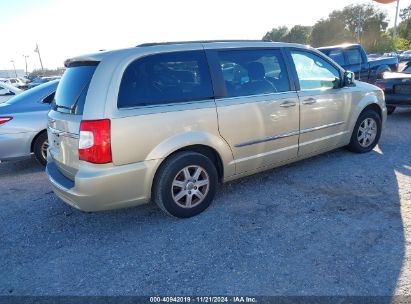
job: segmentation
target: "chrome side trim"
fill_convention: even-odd
[[[292,132],[279,134],[271,137],[264,138],[262,139],[249,141],[245,142],[235,145],[236,148],[238,148],[242,147],[256,144],[270,141],[288,137],[296,135],[300,134],[299,133],[299,131],[294,131]]]
[[[267,152],[254,155],[238,159],[231,162],[229,163],[231,164],[235,164],[253,159],[267,156],[273,154],[277,153],[282,152],[293,149],[297,149],[298,148],[298,144],[294,145],[293,145],[282,148],[275,150],[269,151]]]
[[[304,146],[315,143],[325,140],[340,136],[344,135],[349,133],[349,131],[344,131],[337,133],[327,136],[319,138],[309,141],[308,141],[301,143],[300,141],[299,147]]]
[[[304,129],[300,131],[300,134],[308,133],[311,132],[327,128],[339,125],[344,124],[344,121],[340,121],[340,122],[333,123],[320,126],[311,128]]]
[[[296,135],[303,134],[335,126],[340,125],[345,123],[342,121],[338,122],[320,126],[301,130],[302,131],[294,131],[292,132],[279,134],[274,136],[256,140],[253,140],[245,142],[235,145],[236,148],[257,144],[265,142],[271,141],[288,137]]]

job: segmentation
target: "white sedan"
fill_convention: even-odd
[[[0,81],[0,103],[6,102],[8,100],[16,95],[20,94],[23,91],[13,86]]]

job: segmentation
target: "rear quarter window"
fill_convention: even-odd
[[[138,59],[130,64],[124,72],[120,86],[118,98],[118,107],[121,108],[143,106],[150,106],[191,101],[199,101],[213,98],[213,90],[207,62],[204,51],[190,51],[188,52],[175,52],[151,55]]]
[[[85,65],[70,67],[67,68],[61,79],[56,92],[53,104],[53,110],[69,114],[82,115],[84,109],[85,101],[89,85],[98,63],[91,62]]]

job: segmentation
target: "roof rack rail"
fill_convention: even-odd
[[[136,47],[144,47],[162,45],[180,44],[199,43],[205,43],[224,42],[273,42],[270,40],[200,40],[196,41],[183,41],[165,42],[145,43],[137,45]]]

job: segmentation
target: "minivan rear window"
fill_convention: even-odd
[[[67,68],[61,79],[56,92],[53,104],[53,109],[56,111],[69,114],[82,115],[89,85],[98,63],[91,62],[86,65],[75,66]]]

